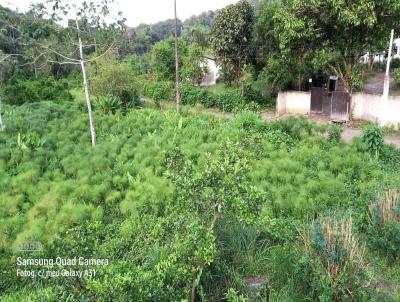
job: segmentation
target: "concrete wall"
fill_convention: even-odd
[[[399,130],[400,126],[400,97],[395,97],[391,96],[388,100],[384,100],[382,96],[362,93],[354,93],[352,97],[352,118],[356,120],[364,120],[378,123],[382,126],[393,127]],[[276,109],[276,113],[278,117],[287,114],[306,114],[310,112],[311,100],[310,92],[287,91],[289,92],[280,92],[278,95]]]
[[[276,112],[278,116],[280,116],[286,113],[291,114],[306,114],[310,112],[311,100],[311,96],[310,92],[290,91],[285,92],[279,92],[277,100],[277,107]]]
[[[379,123],[381,126],[394,127],[398,129],[400,126],[400,97],[395,97],[391,96],[388,100],[384,100],[381,95],[374,95],[362,93],[354,93],[352,99],[352,115],[353,119],[364,120]]]

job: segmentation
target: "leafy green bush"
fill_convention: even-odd
[[[261,103],[262,99],[261,92],[253,87],[252,83],[246,82],[244,82],[242,88],[242,95],[245,102],[248,103],[254,102],[255,103]]]
[[[107,114],[110,113],[115,114],[117,111],[122,109],[122,103],[117,96],[102,96],[96,101],[95,105],[96,109],[98,109]]]
[[[216,96],[216,107],[223,111],[230,112],[234,111],[234,109],[243,103],[243,99],[239,90],[230,90],[222,93]]]
[[[279,91],[288,89],[292,87],[294,82],[293,76],[288,72],[288,67],[287,62],[281,59],[270,57],[267,64],[262,71],[259,76],[259,78],[266,82],[270,87],[270,91],[272,95],[276,95]]]
[[[244,110],[246,111],[239,111],[235,116],[234,120],[235,124],[244,129],[251,131],[251,130],[256,128],[258,123],[261,121],[260,114],[249,110]]]
[[[395,169],[399,169],[400,167],[400,151],[397,147],[392,144],[385,144],[384,146],[380,157],[383,162],[391,168]]]
[[[0,95],[4,103],[14,105],[21,105],[25,103],[33,103],[38,102],[44,100],[50,100],[58,103],[65,101],[72,101],[72,96],[68,90],[68,83],[62,80],[58,81],[51,78],[40,78],[42,79],[32,81],[28,80],[17,80],[6,86],[1,90]]]
[[[260,114],[261,110],[260,106],[257,103],[253,102],[249,102],[245,103],[241,103],[235,106],[237,107],[234,108],[234,112],[237,113],[244,111],[249,111]]]
[[[396,69],[400,68],[400,58],[395,58],[391,60],[391,68]]]
[[[125,110],[141,105],[141,102],[138,91],[138,83],[136,83],[136,79],[130,67],[127,63],[121,63],[114,61],[111,62],[107,61],[101,61],[94,67],[90,67],[90,70],[93,74],[90,80],[90,88],[92,93],[99,98],[103,96],[113,96],[119,98],[123,108]]]
[[[363,68],[364,68],[363,64],[357,64],[353,70],[351,77],[352,78],[353,88],[354,91],[361,91],[364,85],[365,79],[363,76]]]
[[[161,81],[156,81],[154,82],[150,82],[145,85],[144,90],[144,94],[149,97],[153,99],[153,100],[159,108],[160,106],[162,101],[166,101],[172,99],[174,95],[174,89],[172,88],[172,84],[171,82]]]
[[[362,140],[367,146],[368,151],[376,157],[380,157],[379,156],[382,152],[384,145],[384,136],[382,131],[380,127],[376,125],[372,125],[364,128],[362,134]]]
[[[393,73],[393,77],[395,81],[398,84],[396,85],[400,85],[400,68],[396,68],[398,69],[395,69]]]
[[[35,132],[33,132],[28,135],[21,135],[19,132],[17,138],[17,143],[18,149],[23,150],[27,149],[36,150],[42,147],[43,147],[44,143],[45,143],[45,139],[40,138],[38,134]]]
[[[334,125],[330,127],[328,131],[328,140],[329,142],[338,143],[341,141],[341,138],[343,130],[342,128],[336,125]]]
[[[284,146],[289,149],[295,145],[295,141],[293,140],[291,136],[280,130],[275,130],[268,132],[266,135],[267,140],[272,144],[278,149]]]
[[[364,286],[364,270],[358,271],[358,260],[348,262],[348,243],[334,226],[337,245],[328,245],[321,217],[350,208],[353,212],[354,227],[360,232],[375,230],[384,238],[388,253],[377,253],[378,260],[394,252],[398,228],[390,224],[382,231],[371,223],[366,204],[385,187],[400,188],[399,168],[390,169],[385,161],[370,156],[360,139],[350,144],[332,144],[320,135],[314,135],[317,127],[302,119],[288,119],[271,122],[264,122],[256,112],[242,111],[229,120],[203,113],[162,111],[148,109],[128,111],[126,115],[103,114],[99,109],[94,111],[99,143],[93,148],[88,141],[87,113],[80,111],[77,104],[43,101],[15,106],[3,105],[2,116],[7,127],[0,134],[0,290],[0,301],[38,300],[133,301],[174,301],[191,300],[193,291],[196,300],[223,301],[231,288],[231,298],[252,297],[244,280],[267,278],[268,293],[278,301],[319,301],[346,300],[363,301],[362,294],[370,299],[369,291]],[[95,278],[20,278],[16,276],[16,257],[46,258],[82,256],[109,259],[109,265],[96,268]],[[20,244],[31,239],[43,243],[43,251],[28,254],[16,250]],[[340,274],[332,276],[325,263],[332,250],[332,264],[340,263]],[[316,223],[305,233],[310,240],[300,241],[299,232],[314,218]],[[347,289],[354,293],[353,297],[346,296]],[[397,267],[392,265],[393,273],[397,273]],[[268,300],[263,291],[261,299]],[[342,263],[349,263],[344,270]],[[378,266],[375,271],[384,270]],[[376,265],[371,261],[366,265]]]
[[[205,107],[205,108],[209,108],[214,106],[215,102],[215,96],[210,92],[204,89],[198,88],[188,85],[182,85],[180,90],[181,96],[182,104],[186,104],[194,106],[195,105],[199,103]]]

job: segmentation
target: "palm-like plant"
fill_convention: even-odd
[[[98,99],[97,105],[98,109],[100,109],[103,113],[108,114],[114,114],[119,110],[122,108],[122,103],[118,97],[114,96],[105,96]]]

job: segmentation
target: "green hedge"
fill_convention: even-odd
[[[207,90],[200,88],[193,87],[189,85],[182,85],[181,90],[181,96],[182,104],[187,105],[193,106],[197,104],[200,104],[207,108],[216,107],[223,111],[230,112],[234,112],[246,110],[255,111],[259,111],[259,108],[254,100],[253,96],[257,94],[255,91],[246,90],[246,93],[243,93],[239,90],[229,90],[224,92],[220,94],[215,94]]]
[[[202,104],[204,107],[209,108],[215,106],[216,100],[216,98],[214,94],[206,90],[200,88],[196,88],[189,85],[188,85],[183,84],[180,91],[181,95],[182,104],[186,105],[190,105],[194,106],[198,103]]]
[[[45,100],[50,100],[59,103],[63,101],[71,101],[73,98],[69,91],[68,81],[57,81],[50,77],[48,78],[42,78],[38,80],[30,81],[32,80],[18,80],[4,87],[4,89],[0,92],[0,96],[4,103],[14,105],[21,105],[25,103],[33,103]]]

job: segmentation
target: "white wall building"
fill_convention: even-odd
[[[400,38],[396,39],[394,42],[395,47],[396,45],[396,51],[394,55],[394,58],[400,58]]]
[[[395,39],[393,43],[394,43],[394,51],[392,55],[393,57],[391,58],[400,58],[400,38],[396,39]],[[385,57],[385,52],[382,53],[374,55],[374,62],[384,62],[386,58]],[[369,58],[369,54],[368,52],[362,57],[362,61],[364,62],[368,62]]]
[[[217,66],[215,60],[212,58],[207,58],[207,65],[208,73],[205,77],[200,85],[201,86],[208,86],[215,85],[218,78],[219,78],[220,74],[220,70],[221,70],[220,66]]]

